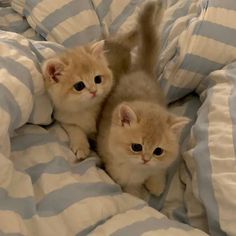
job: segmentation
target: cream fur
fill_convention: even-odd
[[[69,135],[71,147],[78,159],[83,159],[87,157],[89,153],[89,144],[87,138],[96,135],[96,121],[104,100],[112,88],[113,81],[113,77],[103,52],[103,46],[104,42],[99,42],[93,44],[66,50],[65,52],[47,60],[44,63],[42,69],[45,79],[46,88],[54,105],[54,116],[56,120],[60,122]],[[82,80],[86,87],[80,91],[76,91],[73,85]],[[102,82],[99,84],[95,83],[94,78],[98,75],[102,76]],[[96,96],[92,96],[94,92],[96,92]]]
[[[155,27],[159,25],[154,23],[154,17],[156,12],[159,17],[155,18],[160,21],[161,13],[161,7],[152,2],[147,4],[142,11],[139,18],[140,36],[140,41],[137,58],[133,68],[127,75],[121,77],[115,88],[106,101],[99,124],[99,130],[97,140],[99,154],[104,162],[106,169],[113,179],[122,186],[125,191],[142,198],[146,200],[147,194],[146,189],[157,196],[163,191],[165,184],[165,171],[170,164],[175,160],[178,153],[178,140],[182,127],[188,122],[187,118],[175,116],[167,111],[165,104],[164,97],[158,83],[153,76],[155,62],[158,58],[159,44],[159,39],[155,32]],[[142,145],[142,151],[138,152],[134,152],[131,147],[134,143]],[[164,152],[161,156],[156,156],[153,151],[158,147],[162,148]]]

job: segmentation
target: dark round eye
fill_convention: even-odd
[[[138,152],[142,151],[142,145],[140,144],[132,144],[131,147],[134,152]]]
[[[85,84],[81,81],[75,84],[73,85],[75,86],[73,86],[75,90],[80,91],[84,89],[85,88]]]
[[[154,150],[154,152],[153,153],[158,156],[162,155],[164,151],[162,148],[158,147]]]
[[[100,75],[96,75],[98,76],[95,76],[94,80],[96,84],[100,84],[102,81],[102,79]]]

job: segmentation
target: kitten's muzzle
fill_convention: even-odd
[[[144,164],[148,163],[151,159],[147,157],[147,156],[142,154],[142,158],[143,164]]]

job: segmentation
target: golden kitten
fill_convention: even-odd
[[[87,157],[89,153],[89,146],[88,137],[92,137],[96,132],[96,121],[101,108],[102,103],[112,88],[113,81],[113,77],[104,54],[104,41],[99,42],[67,50],[61,54],[58,55],[45,61],[42,67],[42,71],[45,79],[46,88],[54,105],[54,116],[56,120],[60,122],[68,134],[70,141],[70,146],[72,150],[76,155],[78,159],[83,159]]]
[[[129,73],[120,78],[116,86],[108,98],[104,106],[100,120],[97,140],[98,152],[104,162],[106,170],[115,181],[120,184],[125,191],[142,198],[146,199],[148,190],[153,194],[158,196],[162,193],[165,185],[165,171],[170,164],[176,159],[178,152],[178,140],[181,130],[188,121],[186,117],[177,117],[166,110],[164,97],[157,81],[155,81],[154,71],[156,62],[158,58],[160,40],[156,32],[159,26],[162,16],[162,8],[160,4],[155,2],[149,2],[144,7],[138,19],[139,35],[137,57],[132,69]]]

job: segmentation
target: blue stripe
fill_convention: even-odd
[[[106,218],[99,221],[97,223],[92,225],[88,227],[76,234],[76,236],[88,236],[90,232],[91,232],[98,227],[98,226],[103,224],[111,218],[113,217],[111,216],[107,217]]]
[[[166,23],[163,28],[163,31],[161,35],[162,39],[162,48],[166,48],[166,47],[168,43],[168,38],[171,31],[173,27],[173,25],[177,19],[183,16],[186,16],[189,10],[189,9],[191,2],[192,1],[186,0],[185,1],[186,2],[180,7],[176,9],[172,15],[171,19],[168,21]]]
[[[6,27],[6,31],[11,31],[17,33],[24,33],[28,28],[29,30],[30,26],[26,20],[22,20],[24,21],[17,21],[11,22],[7,28]]]
[[[182,69],[200,74],[206,76],[210,74],[213,71],[221,69],[224,65],[208,59],[203,57],[192,54],[186,54],[182,63],[180,66],[180,69]]]
[[[13,76],[25,85],[31,92],[32,95],[34,91],[34,90],[32,78],[29,70],[22,64],[18,62],[13,59],[5,57],[4,58],[0,57],[0,69],[6,69],[10,75],[11,74]]]
[[[63,44],[64,46],[68,47],[72,47],[85,44],[86,43],[91,42],[91,41],[99,39],[101,35],[101,27],[98,25],[93,25],[88,27],[84,30],[80,32],[78,32],[73,35],[69,38],[64,41]]]
[[[11,121],[10,122],[10,128],[9,126],[10,131],[12,131],[19,126],[20,123],[22,118],[21,113],[19,106],[14,97],[8,89],[2,84],[0,84],[0,107],[8,113],[9,113]]]
[[[109,11],[110,7],[112,3],[112,0],[103,0],[98,6],[96,9],[96,11],[99,17],[100,21],[101,22],[102,22],[104,18],[107,14]]]
[[[55,52],[55,53],[59,53],[65,50],[65,48],[63,46],[56,43],[49,42],[45,43],[41,43],[43,44],[36,42],[37,43],[31,42],[30,43],[30,47],[33,52],[34,52],[37,57],[38,61],[41,63],[46,59],[43,54],[43,52],[44,50],[49,48]]]
[[[47,132],[48,133],[42,134],[28,134],[16,136],[11,139],[11,143],[12,151],[19,151],[24,150],[33,146],[38,146],[50,143],[56,143],[59,145],[64,145],[63,143],[58,140],[55,136]]]
[[[50,174],[58,174],[68,172],[70,172],[82,175],[86,173],[86,171],[92,167],[96,167],[95,166],[98,161],[98,158],[88,158],[85,160],[79,163],[75,164],[71,167],[67,161],[62,157],[55,157],[54,159],[48,162],[44,163],[40,163],[33,166],[25,170],[26,173],[30,175],[32,183],[34,184],[41,176],[41,175],[45,173]]]
[[[19,17],[18,13],[16,13],[11,7],[8,7],[4,8],[0,8],[0,16],[2,17],[10,15],[18,15]]]
[[[199,188],[198,186],[200,197],[206,209],[210,234],[216,236],[226,236],[225,232],[222,231],[219,224],[219,211],[217,203],[214,194],[214,190],[212,182],[212,168],[210,160],[210,152],[208,146],[209,140],[209,136],[208,132],[209,122],[208,118],[209,110],[210,103],[215,101],[212,101],[212,89],[208,89],[207,97],[203,104],[198,113],[198,118],[195,125],[193,127],[193,133],[196,138],[197,144],[193,151],[193,157],[195,161],[197,168],[196,170],[198,182]]]
[[[85,236],[89,235],[89,233],[96,229],[98,226],[103,224],[113,217],[114,216],[108,216],[110,217],[106,217],[106,218],[99,221],[97,223],[90,226],[84,229],[75,235],[78,236]],[[145,203],[141,203],[143,204],[140,204],[132,208],[132,209],[136,210],[134,209],[138,210],[141,209],[148,206],[147,205],[146,203]]]
[[[35,7],[41,2],[44,0],[28,0],[26,1],[25,2],[25,7],[24,5],[23,15],[27,16],[30,15],[30,14]]]
[[[35,201],[33,197],[15,198],[9,196],[5,189],[0,188],[0,210],[12,211],[17,213],[24,219],[29,219],[36,215],[43,217],[55,216],[63,211],[67,208],[76,203],[84,199],[92,197],[105,196],[111,196],[121,194],[122,192],[119,186],[114,184],[110,184],[101,182],[97,182],[95,183],[77,183],[68,185],[47,194],[39,203],[35,205]]]
[[[18,51],[19,54],[22,55],[26,56],[29,59],[34,63],[34,65],[38,71],[41,71],[41,69],[38,63],[37,59],[34,54],[33,54],[30,49],[31,43],[29,40],[29,47],[21,44],[16,40],[12,39],[1,39],[1,41],[5,43],[8,46]],[[25,67],[23,64],[19,63],[20,64],[29,71],[28,67]],[[32,85],[33,88],[33,81],[32,81],[31,81]],[[32,80],[31,73],[30,76],[31,79]],[[33,93],[33,90],[32,91]]]
[[[181,98],[189,94],[194,90],[190,88],[184,88],[178,87],[171,85],[166,79],[162,79],[158,82],[160,82],[160,85],[163,90],[163,91],[167,91],[166,94],[166,101],[168,105],[170,103],[176,101]]]
[[[234,151],[236,155],[236,109],[235,111],[236,103],[236,61],[225,68],[226,74],[227,79],[228,79],[232,82],[233,86],[231,94],[229,98],[229,103],[231,119],[233,132],[233,135]]]
[[[138,5],[138,4],[142,2],[141,0],[131,0],[128,5],[127,5],[119,16],[117,16],[111,24],[109,28],[110,33],[115,33],[120,27],[135,10]]]
[[[136,222],[129,225],[123,228],[119,229],[110,235],[111,236],[122,236],[126,235],[133,236],[140,236],[146,232],[157,230],[165,230],[171,228],[175,228],[180,229],[187,232],[192,230],[194,229],[187,225],[186,225],[173,221],[169,220],[166,218],[157,219],[153,217],[151,217],[145,220]]]
[[[79,14],[81,12],[85,10],[93,9],[93,7],[90,1],[84,0],[71,0],[70,2],[59,9],[57,9],[45,18],[41,23],[42,26],[46,28],[48,32],[51,32],[53,29],[55,27],[62,22],[69,18]]]
[[[35,215],[36,210],[35,207],[34,198],[31,196],[22,198],[18,198],[10,197],[5,189],[0,188],[0,210],[12,211],[20,215],[22,218],[27,219],[31,218],[34,214]]]
[[[177,220],[179,222],[190,225],[190,223],[187,217],[187,210],[184,206],[180,206],[182,207],[179,207],[175,209],[174,210],[172,214],[175,220]]]
[[[222,8],[230,10],[236,10],[236,4],[235,0],[223,0],[225,1],[219,0],[209,0],[208,7]]]
[[[60,213],[73,204],[87,198],[93,197],[104,196],[111,196],[123,193],[122,192],[119,186],[114,184],[110,184],[101,182],[97,182],[95,183],[80,183],[72,184],[65,186],[61,189],[59,189],[49,193],[46,197],[37,204],[37,209],[40,209],[39,215],[43,217],[47,217],[56,215]]]
[[[218,24],[206,21],[198,21],[196,25],[193,32],[193,35],[200,35],[208,38],[213,39],[216,41],[218,41],[231,46],[236,47],[236,39],[235,41],[236,35],[236,29],[231,28]]]

